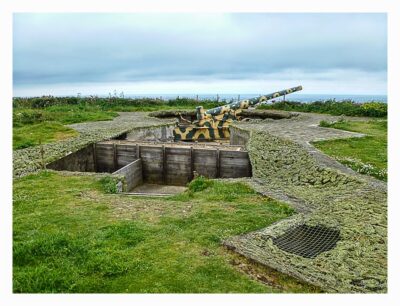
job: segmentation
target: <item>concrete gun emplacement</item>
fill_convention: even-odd
[[[242,110],[266,101],[302,90],[302,86],[298,86],[291,88],[253,98],[230,103],[207,110],[206,110],[201,106],[196,107],[196,120],[191,123],[193,124],[187,125],[180,124],[173,130],[175,141],[185,141],[208,140],[229,139],[229,127],[232,121],[242,120],[240,114]]]

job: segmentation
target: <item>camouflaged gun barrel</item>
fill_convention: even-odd
[[[225,105],[210,109],[204,112],[205,117],[214,116],[222,114],[230,110],[242,109],[246,109],[250,106],[255,105],[259,103],[267,101],[271,99],[286,95],[295,92],[302,90],[302,86],[295,87],[276,92],[245,100],[234,102],[229,103]]]

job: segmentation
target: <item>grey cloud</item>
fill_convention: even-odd
[[[387,57],[386,16],[382,14],[223,14],[215,16],[138,14],[125,15],[107,14],[14,14],[14,84],[42,84],[84,82],[115,82],[155,80],[191,80],[211,78],[231,79],[254,78],[263,74],[284,72],[289,69],[315,73],[337,69],[359,70],[369,72],[381,72],[387,70]]]

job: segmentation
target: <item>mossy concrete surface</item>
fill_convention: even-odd
[[[284,120],[256,120],[235,124],[232,128],[240,131],[247,139],[247,147],[251,161],[254,179],[248,180],[259,191],[273,198],[283,200],[296,208],[297,214],[263,229],[226,239],[224,244],[249,258],[317,286],[329,292],[387,292],[387,192],[385,183],[359,175],[323,154],[310,145],[310,141],[350,137],[360,137],[364,135],[338,130],[318,127],[318,123],[322,120],[334,121],[338,118],[325,115],[299,114],[299,116]],[[163,120],[148,116],[144,113],[127,113],[110,122],[84,123],[73,126],[81,133],[78,137],[44,145],[44,163],[51,162],[95,142],[112,138],[137,128],[170,125],[174,120]],[[281,250],[273,244],[272,239],[284,233],[290,228],[298,224],[321,225],[340,230],[340,239],[336,247],[313,258],[304,258]],[[14,177],[19,177],[38,170],[42,167],[41,147],[33,147],[14,151]]]
[[[321,158],[322,153],[317,154],[308,141],[318,138],[337,138],[354,136],[337,130],[320,128],[312,123],[312,116],[317,123],[324,116],[307,114],[287,121],[294,120],[281,129],[276,126],[277,122],[265,122],[238,124],[232,129],[239,129],[241,134],[247,133],[248,137],[247,147],[253,167],[253,183],[258,191],[292,204],[300,213],[266,228],[243,235],[229,238],[223,243],[228,247],[254,260],[322,288],[328,292],[386,292],[387,288],[387,192],[386,184],[370,178],[361,177],[349,169],[342,171],[344,167],[336,166],[328,157]],[[301,224],[313,226],[320,225],[340,230],[340,239],[334,249],[319,254],[314,259],[306,258],[283,251],[273,244],[272,239],[281,235],[294,226]],[[292,125],[299,129],[285,133]]]
[[[47,164],[65,156],[71,153],[79,150],[92,143],[116,137],[120,135],[138,128],[147,127],[152,127],[168,125],[174,122],[174,120],[163,120],[148,116],[147,113],[142,112],[138,113],[120,113],[120,116],[111,121],[89,122],[70,125],[73,129],[77,130],[80,134],[76,137],[57,142],[45,144],[41,147],[39,146],[13,151],[13,177],[20,177],[37,171],[43,167],[43,163]],[[41,149],[43,149],[43,160],[42,158]]]

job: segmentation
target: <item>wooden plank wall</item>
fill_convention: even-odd
[[[193,168],[196,173],[203,176],[210,178],[219,178],[218,171],[218,150],[197,149],[193,149]]]
[[[165,162],[164,167],[164,180],[165,184],[172,185],[185,185],[191,181],[193,175],[191,169],[191,148],[183,148],[165,147],[165,154],[164,158]]]
[[[143,182],[142,167],[142,163],[141,159],[138,159],[126,165],[120,169],[114,172],[113,174],[121,175],[125,176],[126,186],[126,190],[124,191],[130,191],[137,186],[142,184]]]
[[[111,173],[117,170],[117,167],[114,166],[114,144],[110,143],[106,143],[108,144],[97,144],[96,143],[95,148],[96,172],[107,172]]]
[[[247,152],[239,151],[228,151],[220,150],[220,157],[219,155],[220,163],[219,161],[220,167],[220,173],[219,177],[224,178],[228,178],[247,177],[251,176],[251,167],[249,159]]]
[[[190,181],[193,177],[193,171],[200,175],[210,178],[226,178],[251,177],[251,166],[247,152],[213,149],[204,149],[189,147],[173,147],[161,145],[157,146],[130,144],[99,143],[95,145],[96,151],[96,167],[98,172],[113,172],[139,158],[142,160],[143,181],[147,183],[174,185],[184,185]]]
[[[143,170],[143,178],[145,182],[150,183],[159,184],[163,184],[163,152],[162,147],[144,146],[139,146],[140,150],[139,154],[142,160]]]

